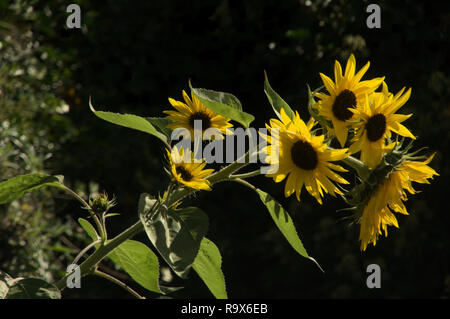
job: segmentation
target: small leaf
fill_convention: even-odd
[[[7,295],[7,299],[60,299],[61,297],[60,291],[53,285],[41,279],[35,278],[27,278],[14,281],[13,286],[11,286]]]
[[[288,116],[292,119],[294,118],[294,113],[293,111],[287,103],[274,91],[270,85],[266,72],[264,70],[265,80],[264,87],[264,91],[274,111],[279,119],[281,119],[281,114],[280,116],[281,109],[285,109],[284,110]]]
[[[242,106],[239,100],[233,95],[229,93],[222,92],[199,88],[193,88],[189,80],[189,85],[193,94],[208,108],[216,113],[229,118],[241,124],[246,128],[248,128],[250,124],[254,119],[254,116],[248,113],[242,111]]]
[[[186,278],[198,252],[202,238],[205,236],[208,226],[208,218],[206,214],[198,208],[190,207],[177,210],[166,210],[163,208],[159,209],[149,217],[149,212],[156,201],[147,194],[142,194],[140,199],[139,208],[139,215],[148,237],[169,266],[173,269],[176,274],[182,278]]]
[[[13,284],[14,280],[13,278],[6,273],[1,271],[0,272],[0,299],[5,299],[8,293],[9,289],[9,287]]]
[[[218,299],[227,299],[227,293],[226,289],[225,280],[221,267],[222,261],[221,255],[219,250],[213,242],[206,238],[203,238],[200,247],[198,254],[193,264],[194,269],[207,286],[214,296]]]
[[[90,108],[93,113],[98,117],[108,122],[118,125],[137,130],[150,134],[158,138],[162,141],[168,146],[168,140],[166,135],[157,130],[148,120],[142,117],[136,115],[130,114],[122,114],[109,112],[97,111],[95,110],[90,101],[89,102]]]
[[[25,175],[20,175],[0,183],[0,204],[7,203],[19,198],[25,194],[39,189],[48,186],[53,186],[57,187],[61,185],[58,177],[44,174],[29,174]]]
[[[143,287],[153,292],[162,293],[159,286],[159,264],[157,256],[144,244],[140,242],[132,240],[127,240],[120,245],[107,256],[127,272],[135,281]]]
[[[101,238],[100,237],[97,233],[94,227],[90,222],[85,219],[81,218],[79,218],[78,221],[81,226],[90,237],[91,237],[92,241],[96,241]]]
[[[292,247],[302,256],[311,260],[323,271],[319,264],[317,263],[315,259],[309,256],[304,247],[298,235],[293,222],[287,211],[269,194],[259,189],[255,188],[261,200],[267,208],[272,218],[279,229],[284,236]]]

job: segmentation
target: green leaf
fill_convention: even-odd
[[[154,117],[146,117],[146,120],[150,122],[158,131],[166,137],[167,141],[171,140],[172,129],[166,127],[172,122],[168,118]]]
[[[41,279],[35,278],[27,278],[15,281],[10,288],[8,293],[6,297],[8,299],[60,299],[61,297],[60,291],[53,285]]]
[[[229,93],[221,92],[200,88],[193,88],[189,80],[189,85],[193,94],[208,108],[216,113],[229,118],[241,124],[246,128],[248,128],[250,124],[254,119],[254,116],[248,113],[242,111],[242,106],[239,100],[233,95]]]
[[[292,119],[294,118],[294,113],[292,109],[290,107],[272,88],[268,80],[268,76],[264,70],[265,80],[264,87],[264,91],[274,111],[279,119],[281,119],[281,114],[280,116],[281,109],[285,109],[284,110],[288,116]]]
[[[136,115],[130,114],[122,114],[109,112],[97,111],[95,110],[90,101],[89,102],[90,108],[93,113],[98,117],[108,122],[118,125],[137,130],[150,134],[158,138],[162,141],[168,146],[168,140],[165,134],[161,133],[152,123],[145,118]]]
[[[208,226],[208,218],[206,214],[198,208],[190,207],[177,210],[167,210],[161,208],[151,214],[150,211],[156,200],[152,199],[148,194],[141,194],[139,205],[139,215],[145,229],[147,235],[152,243],[167,263],[180,278],[186,278],[198,252],[202,238],[205,236]]]
[[[8,293],[10,286],[13,284],[14,280],[13,278],[6,273],[1,271],[0,272],[0,299],[5,299]]]
[[[140,242],[132,240],[127,240],[120,245],[107,256],[111,259],[125,271],[139,284],[143,287],[153,292],[162,293],[159,286],[159,264],[157,256],[144,244]]]
[[[227,299],[227,293],[226,289],[225,280],[221,267],[222,261],[221,255],[219,250],[213,242],[206,238],[203,238],[200,247],[198,254],[193,264],[194,269],[207,286],[214,296],[218,299]]]
[[[292,247],[302,256],[311,260],[323,271],[322,269],[315,259],[309,256],[300,239],[295,228],[293,221],[288,213],[272,196],[265,192],[259,189],[255,188],[255,190],[258,194],[261,200],[267,208],[272,218],[279,229],[284,236]]]
[[[25,194],[39,189],[48,186],[55,186],[57,187],[61,185],[58,178],[54,176],[43,174],[29,174],[25,175],[21,175],[10,179],[0,183],[0,204],[7,203],[19,198]]]
[[[90,237],[91,237],[92,241],[96,241],[101,238],[100,237],[97,233],[94,227],[90,222],[85,219],[81,218],[79,218],[78,221],[81,226]]]

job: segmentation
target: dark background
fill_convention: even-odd
[[[110,220],[111,233],[116,234],[137,220],[137,201],[141,192],[155,194],[165,189],[168,179],[161,168],[164,163],[163,145],[151,136],[104,122],[90,112],[88,104],[90,95],[96,109],[145,116],[163,116],[162,111],[169,109],[168,96],[180,100],[182,89],[188,90],[188,78],[196,86],[232,93],[240,99],[245,111],[255,115],[254,127],[258,128],[274,116],[263,91],[263,70],[267,71],[272,87],[296,110],[306,118],[306,83],[315,88],[321,85],[319,71],[332,77],[335,58],[344,63],[351,52],[355,53],[358,69],[368,61],[372,64],[364,79],[384,75],[391,92],[396,92],[404,86],[412,88],[412,96],[400,112],[415,115],[404,123],[418,137],[415,148],[426,146],[437,153],[431,165],[440,175],[429,185],[417,185],[422,192],[410,197],[406,204],[410,216],[397,216],[400,229],[389,228],[388,238],[381,237],[376,245],[360,253],[357,226],[350,226],[336,210],[347,207],[342,200],[326,197],[323,207],[303,191],[301,204],[293,197],[284,199],[283,186],[263,177],[254,178],[255,185],[272,194],[290,212],[306,249],[324,268],[324,274],[311,262],[296,254],[280,233],[255,194],[239,185],[218,184],[212,193],[204,192],[189,200],[209,214],[210,225],[207,237],[214,241],[221,251],[229,298],[448,298],[450,294],[449,228],[450,218],[446,202],[448,195],[450,123],[450,56],[449,48],[450,6],[449,2],[381,1],[381,29],[369,29],[366,25],[368,1],[159,1],[72,1],[81,5],[82,29],[66,29],[67,1],[0,1],[1,67],[8,72],[3,83],[8,88],[0,119],[8,120],[28,137],[43,131],[41,138],[30,139],[38,159],[37,165],[22,165],[13,171],[4,164],[2,179],[34,170],[64,175],[66,184],[87,192],[89,184],[97,183],[100,189],[117,196],[119,205],[113,210],[122,214]],[[48,207],[41,208],[45,217],[37,220],[12,216],[34,216],[34,210],[25,211],[22,207],[10,206],[0,226],[0,268],[12,275],[43,274],[56,279],[72,254],[44,248],[59,242],[82,245],[82,234],[73,221],[86,215],[76,204],[56,194],[47,194]],[[101,279],[84,280],[82,290],[65,290],[63,295],[68,298],[129,297],[126,293]],[[190,280],[174,279],[173,283],[186,287],[170,296],[178,298],[213,297],[193,271]],[[380,264],[382,272],[382,289],[368,289],[366,267],[373,263]],[[29,63],[46,70],[45,76],[35,78],[29,71]],[[49,241],[31,248],[28,244],[43,236]],[[24,76],[10,75],[22,64],[27,71]],[[58,113],[57,107],[64,100],[71,111]],[[126,281],[144,295],[154,297],[124,277]],[[62,225],[57,231],[48,231],[56,222]],[[35,252],[47,262],[35,263]],[[40,198],[32,197],[29,205],[38,205]],[[23,232],[31,227],[41,232]],[[22,259],[12,261],[13,256],[22,255]],[[8,158],[14,163],[15,153]]]

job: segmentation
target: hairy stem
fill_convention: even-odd
[[[138,299],[144,299],[146,298],[140,295],[134,290],[130,287],[118,279],[104,272],[97,270],[92,274],[99,276],[108,280],[116,284],[124,289],[130,293]]]
[[[144,230],[144,227],[140,220],[134,224],[111,240],[107,240],[91,255],[86,259],[83,262],[80,266],[80,270],[81,276],[97,272],[96,268],[99,262],[107,256],[111,252],[121,244]],[[207,178],[212,184],[231,179],[231,174],[235,172],[248,164],[246,162],[250,153],[246,153],[243,157],[218,171]],[[195,189],[181,188],[173,191],[171,195],[167,200],[166,205],[169,206],[176,202],[197,191]],[[68,274],[54,284],[58,289],[63,290],[67,285],[67,279],[72,274]]]
[[[239,178],[243,179],[253,177],[261,174],[261,173],[260,169],[256,170],[251,172],[240,174],[231,175],[230,178],[235,178],[233,179]]]
[[[80,258],[93,247],[101,242],[100,238],[99,240],[93,242],[87,246],[82,250],[79,253],[75,258],[72,263],[73,264],[77,264]]]
[[[107,240],[105,231],[103,226],[98,217],[93,211],[90,205],[79,195],[74,191],[65,185],[61,184],[57,186],[71,195],[81,203],[89,212],[89,213],[93,219],[97,227],[98,232],[99,231],[102,242],[104,242]]]

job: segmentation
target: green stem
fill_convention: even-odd
[[[249,152],[247,152],[244,156],[229,165],[225,167],[213,174],[207,177],[207,181],[208,180],[213,184],[214,184],[221,181],[229,179],[232,175],[235,172],[249,164],[247,162],[249,158]]]
[[[77,264],[80,258],[88,251],[93,247],[101,242],[100,238],[99,240],[93,242],[87,246],[82,250],[79,253],[75,258],[72,263],[73,264]]]
[[[258,191],[258,189],[254,186],[246,181],[240,178],[234,178],[230,180],[236,182],[237,182],[244,185],[245,186],[255,191]]]
[[[343,162],[354,169],[357,172],[358,176],[364,179],[366,176],[368,171],[366,167],[361,161],[357,159],[352,156],[345,157],[347,158],[342,159]]]
[[[65,185],[61,184],[58,184],[58,187],[69,193],[71,195],[76,199],[88,210],[96,225],[103,243],[107,240],[106,234],[103,226],[100,221],[98,217],[93,211],[90,205],[79,195],[71,189]]]
[[[121,281],[114,277],[106,273],[97,270],[92,274],[99,276],[108,280],[116,284],[124,289],[130,293],[138,299],[144,299],[146,298],[140,295],[134,290],[130,287]]]
[[[235,179],[237,178],[241,178],[243,179],[253,177],[261,174],[261,172],[259,168],[258,170],[256,170],[251,172],[240,174],[232,175],[229,177]]]
[[[144,230],[144,227],[140,220],[134,224],[111,240],[107,240],[91,255],[79,266],[81,275],[84,276],[91,273],[95,273],[97,264],[112,251],[121,244]],[[248,164],[247,161],[249,154],[247,153],[241,159],[234,162],[206,178],[213,184],[226,180],[230,180],[230,175]],[[166,205],[169,206],[176,202],[197,191],[194,189],[182,188],[173,191],[171,195],[167,200]],[[68,274],[54,284],[58,289],[63,290],[67,284],[67,278],[72,274]],[[77,199],[84,201],[83,199],[73,192]],[[90,206],[86,203],[87,207]]]
[[[143,230],[143,224],[139,221],[133,225],[117,236],[113,239],[108,241],[101,246],[80,265],[80,272],[82,277],[88,274],[93,272],[96,265],[112,251],[118,246],[125,241],[131,238]],[[67,279],[70,274],[68,274],[58,281],[55,285],[57,288],[61,290],[65,288],[67,284]]]

